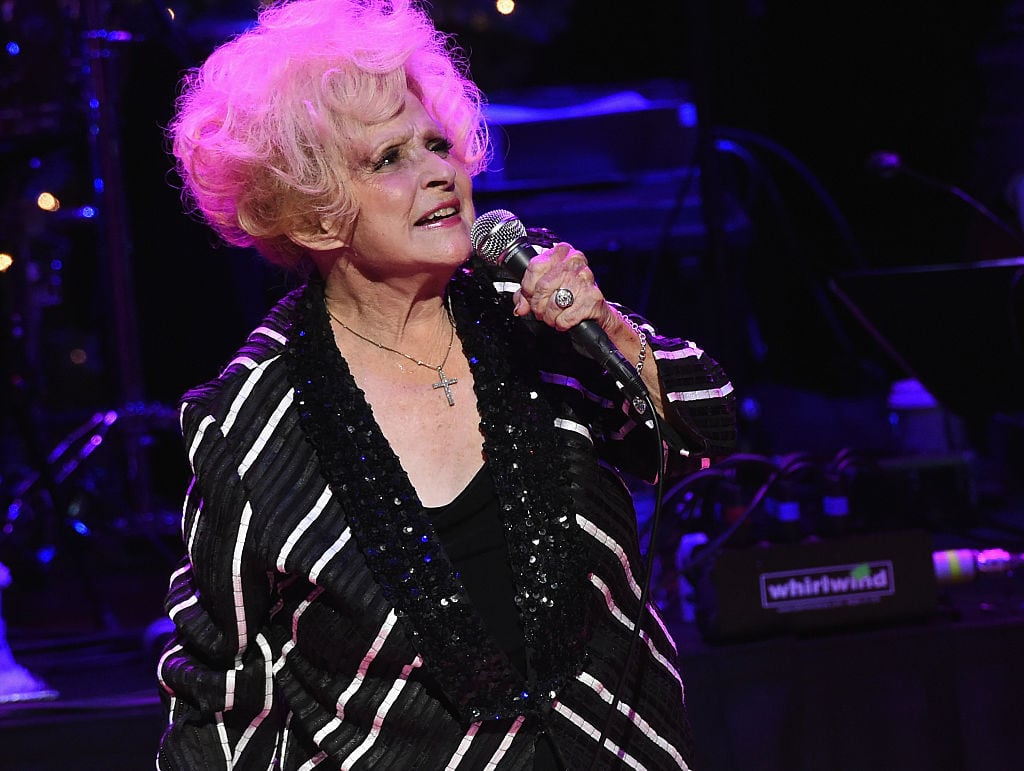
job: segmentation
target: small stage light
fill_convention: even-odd
[[[51,192],[41,192],[36,199],[37,206],[44,211],[55,212],[60,209],[60,202]]]

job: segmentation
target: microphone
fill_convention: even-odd
[[[1024,235],[1013,228],[978,200],[960,188],[956,186],[922,173],[906,165],[899,154],[887,151],[877,151],[870,154],[866,161],[867,169],[884,179],[891,179],[900,174],[931,188],[953,196],[959,199],[1014,240],[1018,246],[1024,246]]]
[[[475,252],[489,264],[505,268],[521,281],[531,259],[542,251],[529,242],[525,226],[515,215],[505,210],[497,209],[478,216],[471,229],[471,239]],[[637,412],[642,414],[646,411],[648,392],[639,374],[610,340],[605,332],[594,319],[586,319],[567,331],[577,348],[605,368],[616,381],[616,385],[628,396]]]
[[[936,580],[941,585],[968,583],[981,574],[1001,574],[1010,573],[1024,566],[1024,554],[1012,553],[1000,548],[991,548],[982,550],[964,549],[951,549],[933,552],[932,557]]]

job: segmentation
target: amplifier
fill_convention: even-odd
[[[721,549],[696,580],[696,620],[702,635],[708,642],[721,642],[855,626],[924,619],[938,611],[938,588],[933,561],[931,536],[927,531],[908,530],[853,535],[832,539],[811,540],[796,544],[775,544]]]

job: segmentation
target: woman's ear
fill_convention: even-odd
[[[315,230],[311,229],[287,233],[289,239],[306,249],[312,251],[330,251],[346,247],[349,243],[346,235],[327,221],[321,220]]]

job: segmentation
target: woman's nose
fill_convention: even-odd
[[[453,185],[457,172],[457,168],[450,158],[432,152],[427,154],[428,158],[424,162],[424,169],[423,173],[424,185],[429,187],[436,186],[443,186],[447,187]]]

